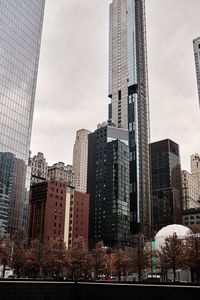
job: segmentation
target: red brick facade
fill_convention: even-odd
[[[73,240],[79,236],[82,236],[84,239],[86,247],[88,247],[88,239],[89,219],[89,195],[84,193],[79,192],[75,190],[74,189],[73,198],[73,205],[72,224],[72,247],[73,245]]]
[[[49,239],[59,237],[64,238],[65,215],[66,195],[66,187],[65,183],[61,182],[49,183],[45,182],[43,183],[36,184],[31,187],[31,203],[29,229],[30,238],[33,239],[38,238],[44,241]]]
[[[71,247],[75,238],[81,236],[84,238],[86,247],[88,246],[89,206],[89,195],[84,193],[79,192],[67,186],[65,183],[57,181],[52,183],[46,182],[36,184],[31,187],[31,205],[30,210],[29,233],[31,239],[35,239],[37,238],[43,241],[53,238],[60,237],[67,242],[67,246]],[[67,191],[71,195],[67,199]]]

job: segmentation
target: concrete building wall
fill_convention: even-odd
[[[68,237],[66,237],[66,240],[68,240],[68,244],[67,244],[69,248],[73,247],[73,241],[81,235],[84,239],[86,247],[88,247],[88,243],[89,221],[89,200],[90,196],[88,194],[77,191],[73,188],[68,186],[67,191],[67,207],[69,219],[66,218],[66,222],[65,227],[66,229],[68,225],[68,230],[66,230],[66,235],[68,232]]]
[[[191,173],[194,178],[196,178],[197,182],[198,180],[198,185],[200,189],[200,155],[196,153],[197,154],[191,155],[190,159],[191,161]]]
[[[29,164],[31,168],[31,185],[35,183],[38,183],[47,180],[48,176],[48,163],[46,162],[46,158],[45,158],[43,153],[39,152],[38,153],[38,154],[34,156],[32,157],[34,158],[30,158],[30,162]]]
[[[73,167],[75,178],[75,186],[76,190],[81,192],[86,193],[87,187],[87,172],[88,152],[88,134],[90,134],[90,131],[85,129],[81,129],[76,132],[76,138],[73,151]]]
[[[51,182],[58,181],[62,181],[68,184],[69,185],[74,185],[74,174],[73,169],[71,165],[66,165],[62,162],[58,162],[48,168],[48,180]]]
[[[183,206],[183,210],[191,209],[192,208],[198,208],[200,207],[200,203],[198,202],[200,199],[200,189],[198,185],[198,182],[194,176],[188,172],[189,171],[184,170],[182,172],[181,170],[182,180],[182,192]]]

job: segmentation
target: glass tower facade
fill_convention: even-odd
[[[128,129],[129,133],[129,139],[130,197],[130,208],[131,232],[136,233],[140,232],[146,235],[150,235],[152,223],[151,208],[150,185],[149,158],[149,112],[148,89],[147,63],[146,42],[145,7],[145,0],[114,0],[110,5],[109,48],[109,90],[108,94],[111,99],[111,105],[109,105],[109,116],[117,127]]]
[[[16,230],[25,228],[27,224],[29,191],[30,181],[30,172],[28,164],[33,114],[36,86],[42,27],[44,14],[45,0],[0,0],[0,234],[10,234]]]
[[[179,150],[179,146],[174,142],[168,139],[164,140],[153,143],[150,144],[151,161],[152,179],[152,186],[153,208],[153,225],[154,233],[158,231],[165,226],[172,224],[182,224],[182,195],[181,172],[181,168]]]
[[[198,92],[199,102],[199,106],[200,104],[200,37],[199,37],[195,39],[194,38],[193,43],[194,52],[195,64],[196,69],[197,83]]]
[[[89,134],[88,145],[88,178],[87,191],[90,195],[90,220],[89,233],[90,247],[93,248],[96,243],[102,240],[106,246],[112,247],[130,245],[130,211],[129,188],[129,158],[128,135],[128,131],[124,129],[121,129],[103,124],[93,133]]]

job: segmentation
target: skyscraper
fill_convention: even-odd
[[[191,173],[193,177],[197,180],[199,188],[200,188],[200,155],[197,153],[193,155],[192,154],[190,158],[191,166]]]
[[[193,209],[200,208],[200,202],[199,204],[200,196],[200,187],[198,186],[198,182],[196,178],[186,170],[182,170],[181,172],[182,178],[182,198],[183,210]]]
[[[200,106],[200,37],[199,37],[195,39],[194,38],[193,43],[194,52],[195,64],[196,70],[197,84],[198,92],[199,104]]]
[[[124,129],[111,126],[106,123],[101,124],[103,125],[99,125],[97,130],[89,135],[88,152],[88,180],[87,191],[90,195],[90,211],[89,234],[90,246],[93,248],[96,243],[100,241],[104,242],[106,246],[112,247],[130,245],[130,211],[129,188],[129,162],[128,131]]]
[[[153,219],[153,227],[156,232],[160,230],[163,227],[174,223],[178,224],[182,224],[182,194],[181,175],[181,171],[179,150],[179,146],[174,142],[168,139],[160,141],[153,143],[151,143],[150,148],[151,158],[152,180]]]
[[[5,234],[12,233],[15,229],[25,228],[27,224],[28,206],[28,197],[30,182],[30,169],[28,165],[33,114],[36,86],[41,38],[45,0],[0,0],[0,37],[1,41],[0,46],[0,233]]]
[[[110,5],[110,27],[109,50],[109,96],[111,100],[109,107],[109,116],[118,127],[124,128],[129,130],[130,189],[130,195],[131,229],[132,233],[137,232],[141,232],[147,235],[151,235],[151,210],[149,164],[149,151],[148,147],[149,141],[149,117],[147,64],[146,41],[145,8],[145,0],[114,0]]]
[[[76,132],[76,138],[73,151],[73,167],[75,178],[75,186],[76,190],[85,193],[87,189],[87,173],[88,153],[88,136],[91,132],[85,129],[81,129]]]

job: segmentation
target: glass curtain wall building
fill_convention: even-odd
[[[195,61],[196,72],[197,80],[198,95],[199,101],[199,106],[200,104],[200,37],[199,37],[193,40],[194,55]]]
[[[109,63],[109,96],[111,100],[109,107],[109,118],[119,127],[128,129],[129,133],[130,196],[131,230],[132,233],[140,232],[146,235],[150,235],[152,223],[151,211],[150,188],[149,155],[149,112],[148,89],[147,63],[146,42],[145,7],[145,0],[113,0],[110,6]]]
[[[0,234],[10,234],[16,230],[25,228],[27,224],[29,191],[30,181],[30,172],[28,164],[33,115],[38,67],[43,18],[44,14],[45,0],[0,0]]]
[[[106,246],[113,247],[126,246],[130,245],[130,212],[129,189],[129,158],[128,135],[128,131],[124,129],[120,129],[104,123],[93,133],[89,134],[88,139],[88,178],[87,191],[90,195],[90,210],[89,233],[90,247],[93,248],[98,241],[103,241]]]
[[[159,231],[162,228],[168,225],[173,224],[182,224],[182,195],[181,172],[181,166],[180,161],[179,146],[174,142],[168,139],[164,140],[153,143],[150,144],[151,154],[152,183],[153,210],[153,225],[154,233]]]

